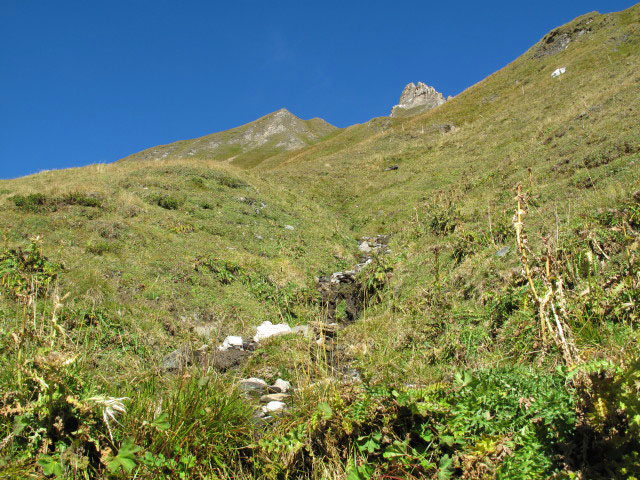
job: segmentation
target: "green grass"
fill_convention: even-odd
[[[229,143],[216,159],[201,149],[211,140],[229,142],[252,126],[153,149],[167,158],[151,160],[149,150],[114,164],[48,172],[0,183],[0,226],[4,239],[0,255],[0,386],[0,477],[21,478],[51,474],[71,478],[633,478],[638,476],[637,330],[640,299],[640,123],[637,89],[640,58],[640,7],[617,14],[584,16],[563,28],[570,32],[589,23],[590,32],[575,38],[564,52],[534,59],[537,45],[512,63],[435,110],[416,116],[376,120],[331,132],[319,119],[305,122],[320,136],[301,149],[284,153],[269,143],[254,151]],[[357,238],[391,233],[390,254],[358,278],[367,307],[356,321],[340,331],[330,353],[314,340],[290,334],[264,343],[242,368],[222,373],[194,365],[177,377],[160,370],[162,356],[180,347],[216,346],[227,335],[251,336],[263,320],[301,325],[324,320],[326,313],[314,285],[314,277],[349,268],[358,261]],[[296,388],[288,415],[265,426],[253,419],[254,406],[233,388],[238,377],[288,378]],[[551,300],[580,358],[567,363],[557,343],[542,337],[540,310],[530,285],[543,292],[560,280],[563,288]],[[517,182],[526,195],[529,275],[524,275],[513,226]],[[120,400],[126,412],[107,422],[103,413],[108,398]],[[349,382],[341,373],[357,367],[364,383]],[[568,72],[555,80],[549,74],[562,65]]]

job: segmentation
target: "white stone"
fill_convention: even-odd
[[[359,246],[359,250],[364,253],[368,253],[372,250],[368,242],[367,241],[363,241]]]
[[[227,336],[224,340],[222,344],[217,348],[221,351],[225,351],[230,349],[234,349],[243,350],[243,341],[242,337],[238,336]]]
[[[285,334],[292,333],[292,329],[286,324],[273,324],[269,321],[266,321],[256,328],[256,334],[254,337],[254,342],[259,342],[267,338],[274,336]]]
[[[262,411],[266,413],[272,413],[281,412],[286,408],[286,404],[284,402],[278,401],[271,401],[264,406],[262,407]]]
[[[553,78],[558,77],[566,72],[566,67],[562,67],[557,69],[556,69],[551,75]]]
[[[290,382],[284,380],[279,378],[280,379],[277,379],[273,386],[279,388],[281,393],[286,393],[291,389],[291,385]]]
[[[284,228],[288,230],[294,230],[295,228],[294,226],[290,225],[284,225]]]

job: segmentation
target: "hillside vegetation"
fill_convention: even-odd
[[[122,161],[159,160],[173,160],[186,159],[196,162],[212,159],[241,167],[254,167],[271,156],[287,151],[296,150],[319,141],[338,129],[320,118],[302,120],[283,108],[246,125],[240,126],[227,131],[214,133],[200,138],[178,142],[145,150],[127,157]]]
[[[1,253],[0,478],[404,479],[419,478],[585,479],[640,478],[640,355],[637,329],[640,315],[640,5],[612,15],[587,14],[551,32],[513,63],[435,109],[415,116],[376,119],[339,130],[319,120],[302,121],[283,110],[234,130],[152,149],[111,164],[44,173],[0,183],[0,226],[5,240]],[[247,395],[240,379],[288,380],[294,389],[283,414],[260,417],[260,401]],[[303,327],[303,332],[269,338],[227,362],[217,348],[229,334],[250,338],[265,320]],[[278,133],[265,142],[253,139],[271,128]],[[273,127],[274,114],[288,120],[282,129]]]

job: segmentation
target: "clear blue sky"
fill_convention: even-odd
[[[319,116],[336,125],[345,126],[387,114],[408,82],[425,81],[447,95],[455,95],[515,59],[551,29],[589,11],[611,12],[631,7],[633,0],[441,1],[316,1],[136,1],[0,0],[0,178],[10,178],[48,169],[114,161],[144,148],[228,129],[284,107],[303,118]]]

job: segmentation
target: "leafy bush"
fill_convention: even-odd
[[[10,198],[11,200],[17,208],[24,211],[36,213],[54,209],[54,203],[52,199],[40,193],[33,193],[25,196],[21,195],[15,195]]]
[[[182,202],[178,199],[174,197],[167,195],[161,195],[153,198],[153,203],[165,209],[170,210],[177,210],[180,206]]]
[[[58,203],[62,205],[75,205],[88,207],[99,208],[102,206],[100,199],[94,196],[90,196],[83,194],[79,192],[71,192],[64,195],[59,199]]]
[[[38,296],[47,291],[50,286],[55,280],[62,266],[51,262],[43,255],[39,239],[34,237],[26,248],[8,249],[0,253],[0,280],[2,288],[12,296],[18,298],[24,298],[31,295]]]

